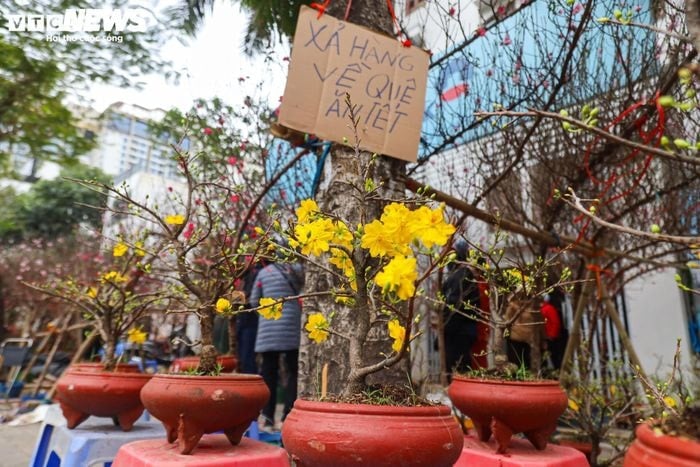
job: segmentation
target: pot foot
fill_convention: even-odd
[[[178,431],[177,427],[174,427],[163,422],[162,423],[166,431],[167,439],[168,443],[172,444],[173,443],[177,440],[178,435]]]
[[[494,418],[491,424],[491,429],[493,433],[495,439],[497,443],[497,448],[496,453],[502,454],[506,452],[510,442],[513,432],[509,427],[498,419]]]
[[[229,429],[224,430],[224,432],[231,445],[235,446],[239,444],[243,435],[248,428],[251,423],[247,423],[240,427]]]
[[[84,413],[76,410],[69,406],[65,404],[61,403],[60,405],[63,415],[67,422],[66,425],[69,429],[74,429],[88,418],[89,418],[89,414]]]
[[[535,431],[525,432],[524,435],[537,450],[544,450],[546,447],[549,439],[551,435],[555,430],[556,426],[549,426]]]
[[[491,429],[489,425],[473,419],[472,420],[474,427],[477,432],[479,440],[483,442],[487,442],[491,437],[492,433]]]
[[[130,410],[122,413],[117,416],[117,420],[119,425],[123,431],[127,432],[131,430],[135,422],[136,422],[143,412],[143,406],[138,406]]]
[[[178,442],[178,448],[181,454],[185,455],[191,453],[196,446],[203,435],[203,431],[196,426],[194,426],[190,423],[187,423],[183,415],[181,413],[178,428],[178,432],[177,436]]]

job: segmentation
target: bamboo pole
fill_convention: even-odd
[[[560,373],[560,383],[564,384],[566,375],[568,375],[571,367],[575,349],[578,347],[581,335],[581,326],[583,315],[591,294],[594,282],[592,277],[593,273],[591,270],[587,270],[580,296],[577,302],[570,330],[569,337],[563,358]]]
[[[64,319],[61,327],[56,336],[54,343],[44,364],[44,366],[39,376],[36,381],[36,386],[33,393],[33,397],[36,397],[46,376],[48,369],[54,358],[60,344],[73,316],[70,312]]]
[[[605,285],[606,284],[601,284],[603,295],[603,304],[608,315],[611,319],[620,337],[623,346],[628,355],[629,361],[635,368],[637,373],[645,380],[649,380],[642,367],[641,362],[628,335],[612,300]]]
[[[93,330],[85,339],[74,354],[68,367],[78,362],[86,351],[93,343],[98,336],[97,330]],[[56,389],[56,381],[53,385],[47,394],[47,399],[52,399],[55,393]]]

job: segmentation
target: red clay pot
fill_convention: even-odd
[[[237,445],[252,421],[256,419],[271,394],[261,376],[245,374],[224,374],[216,376],[199,376],[176,374],[160,374],[154,376],[149,383],[144,386],[141,392],[141,399],[148,412],[162,422],[166,430],[169,442],[178,441],[178,448],[182,454],[190,454],[204,434],[223,431],[232,445]]]
[[[86,367],[69,368],[56,383],[56,395],[69,429],[75,428],[90,416],[109,417],[124,431],[130,431],[135,421],[140,417],[144,409],[139,397],[141,389],[150,379],[152,375],[130,371],[124,372],[111,372],[101,371],[91,365]]]
[[[452,466],[461,454],[464,440],[462,431],[447,406],[417,407],[404,407],[307,401],[298,399],[285,421],[282,430],[283,444],[298,466],[308,467],[321,466],[343,467],[348,466],[371,466],[375,467],[402,466]]]
[[[513,434],[522,432],[537,450],[544,450],[550,435],[555,431],[557,420],[567,406],[567,397],[557,381],[518,381],[492,380],[454,376],[448,390],[448,395],[455,406],[472,420],[481,441],[487,442],[493,434],[497,442],[497,452],[504,453]]]
[[[169,369],[170,373],[181,373],[195,370],[199,366],[200,356],[190,356],[176,359],[173,361]],[[237,359],[233,356],[227,355],[217,356],[217,363],[222,366],[222,372],[227,373],[233,372],[237,367]]]
[[[83,363],[76,363],[69,366],[66,371],[104,372],[104,364],[99,362],[85,362]],[[140,373],[139,365],[133,364],[120,363],[116,365],[115,370],[116,372],[125,373]]]
[[[656,433],[647,423],[638,426],[636,430],[636,438],[629,448],[624,459],[623,467],[700,467],[700,441]]]

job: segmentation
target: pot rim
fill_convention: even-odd
[[[63,376],[77,376],[81,378],[91,377],[92,378],[113,378],[117,377],[122,378],[145,379],[150,379],[154,376],[153,374],[136,372],[122,371],[90,371],[82,370],[77,368],[72,371],[66,371]]]
[[[222,373],[216,376],[210,375],[198,375],[178,373],[162,373],[153,375],[153,379],[170,380],[180,380],[177,382],[193,382],[200,383],[209,382],[220,383],[224,380],[245,384],[250,384],[264,382],[261,375],[241,373]]]
[[[422,416],[426,417],[451,415],[451,409],[446,405],[442,404],[431,406],[399,406],[344,403],[304,400],[305,399],[297,399],[294,403],[294,409],[317,412],[330,413],[343,413],[357,415],[384,415],[407,416]]]
[[[657,434],[651,427],[649,422],[638,424],[635,432],[639,441],[660,451],[693,460],[700,461],[700,440],[695,440],[685,437],[675,436],[664,434]]]
[[[518,386],[547,387],[553,387],[562,388],[558,380],[541,380],[523,381],[499,379],[492,379],[476,377],[472,377],[457,375],[453,375],[452,382],[458,381],[464,383],[489,385],[508,386]]]

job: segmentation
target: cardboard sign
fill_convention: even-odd
[[[344,96],[348,93],[359,121],[358,127],[359,145],[362,149],[410,161],[416,161],[423,116],[429,55],[418,47],[404,47],[399,41],[327,15],[317,18],[316,10],[302,6],[295,34],[288,77],[278,120],[284,126],[315,135],[323,139],[355,145],[354,137]]]

